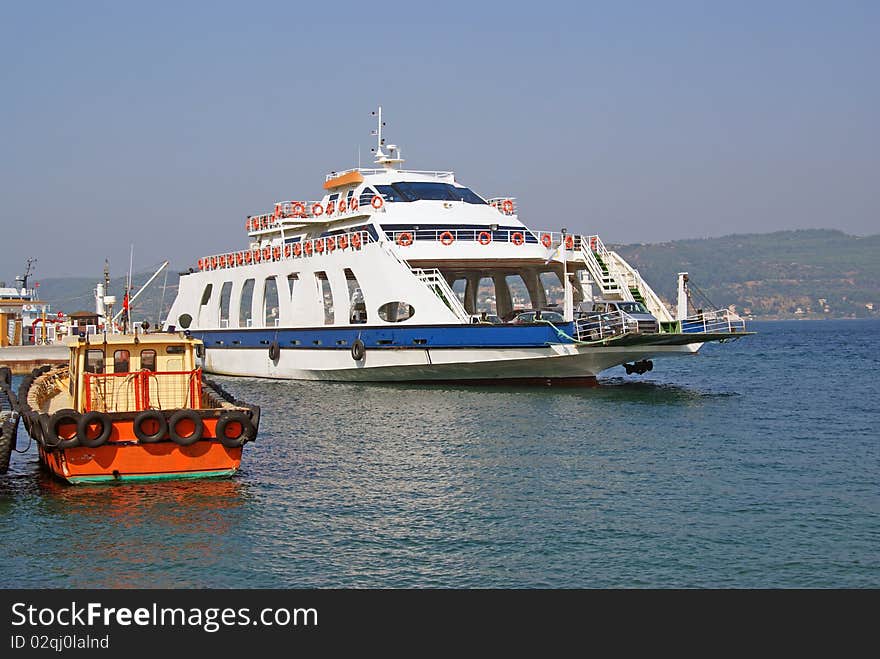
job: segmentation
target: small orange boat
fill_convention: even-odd
[[[41,463],[54,475],[72,484],[175,478],[228,477],[239,469],[244,444],[256,438],[260,415],[259,407],[235,400],[219,386],[204,379],[196,359],[202,350],[202,343],[182,333],[158,333],[154,334],[114,334],[69,338],[70,358],[67,365],[36,369],[19,388],[19,410],[28,433],[37,441]]]

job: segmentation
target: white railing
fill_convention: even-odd
[[[470,316],[465,309],[460,300],[448,283],[439,270],[435,269],[426,270],[414,268],[412,270],[416,277],[432,290],[463,323],[469,322]]]
[[[628,333],[639,333],[638,321],[622,311],[602,313],[590,313],[575,320],[576,338],[581,341],[596,341],[622,335]]]
[[[373,195],[362,203],[359,197],[329,201],[294,201],[276,202],[276,212],[250,216],[246,220],[245,226],[249,235],[258,235],[268,232],[275,232],[289,225],[297,225],[307,222],[321,222],[369,215],[375,212],[384,212],[386,203],[382,195]]]
[[[198,264],[199,270],[213,270],[247,266],[264,262],[270,262],[329,254],[339,250],[358,250],[370,243],[375,242],[371,235],[368,231],[356,231],[280,245],[267,246],[257,249],[234,252],[209,256],[199,259]]]
[[[556,249],[563,243],[563,234],[556,232],[546,232],[524,229],[497,229],[493,230],[488,227],[462,229],[453,227],[437,229],[410,229],[385,232],[390,241],[401,247],[407,247],[418,241],[439,242],[445,246],[449,246],[458,241],[469,242],[476,242],[484,246],[495,242],[519,246],[528,244],[535,245],[541,245],[548,249]],[[573,249],[576,244],[575,237],[571,234],[566,234],[566,240],[569,249]]]
[[[745,322],[741,317],[727,308],[700,312],[681,321],[681,332],[689,334],[694,333],[702,334],[723,333],[742,333],[746,331]]]

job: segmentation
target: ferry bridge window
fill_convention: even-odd
[[[86,352],[85,371],[91,373],[104,373],[104,362],[105,356],[103,350],[89,350]]]
[[[130,352],[127,350],[118,350],[114,352],[114,360],[113,373],[126,373],[130,372]]]
[[[220,327],[228,327],[229,323],[229,315],[231,298],[232,282],[228,281],[223,283],[220,295],[220,316],[219,321]]]
[[[264,327],[273,327],[278,324],[279,314],[279,303],[277,286],[275,276],[266,278],[264,285],[263,314],[263,321]]]
[[[153,372],[156,372],[156,351],[151,349],[141,350],[140,357],[140,365],[141,369]]]
[[[398,182],[387,186],[375,186],[384,195],[387,201],[402,201],[406,202],[424,200],[459,201],[472,204],[484,204],[488,203],[468,188],[455,186],[446,183],[424,182]]]
[[[239,327],[251,327],[251,315],[253,295],[255,279],[251,278],[245,281],[242,288],[239,315]]]
[[[361,193],[359,197],[359,206],[365,206],[370,204],[373,198],[378,193],[372,188],[367,186]]]
[[[299,277],[298,273],[290,273],[287,277],[288,284],[290,297],[292,299],[296,282],[298,281]]]

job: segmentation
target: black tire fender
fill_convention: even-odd
[[[56,447],[64,449],[75,447],[79,445],[78,428],[79,414],[75,409],[66,408],[57,411],[49,417],[44,428],[44,437],[46,441],[51,441]],[[66,438],[61,436],[58,430],[62,424],[73,425],[76,427],[73,437]]]
[[[112,423],[110,419],[106,414],[96,411],[90,411],[81,416],[77,424],[77,434],[80,445],[92,448],[96,448],[105,444],[110,437],[112,430]],[[100,432],[92,438],[89,433],[89,427],[93,424],[98,424],[100,428]]]
[[[242,446],[245,442],[253,440],[256,434],[256,430],[247,415],[240,411],[231,411],[222,415],[218,421],[216,428],[216,435],[220,442],[227,448],[237,448]],[[226,432],[234,422],[239,424],[240,430],[239,434],[232,436]]]
[[[352,358],[356,361],[362,361],[365,357],[365,345],[363,341],[359,338],[353,342],[351,349],[351,354]]]
[[[195,410],[189,409],[181,409],[174,413],[168,421],[168,432],[171,439],[180,446],[188,446],[197,442],[203,436],[204,428],[204,423],[200,415]],[[178,424],[184,420],[188,420],[192,422],[194,426],[194,432],[188,436],[184,436],[179,433],[177,429]]]
[[[163,414],[158,410],[146,410],[137,415],[133,422],[133,431],[139,442],[140,443],[155,443],[160,441],[165,437],[168,432],[168,422]],[[151,433],[144,430],[144,422],[152,422],[157,423],[158,429]]]
[[[273,341],[270,345],[268,352],[270,361],[276,362],[280,359],[280,347],[278,341]]]

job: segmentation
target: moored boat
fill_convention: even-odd
[[[69,364],[37,369],[23,381],[18,393],[19,409],[27,431],[37,442],[40,462],[54,475],[72,484],[112,481],[229,476],[239,470],[244,444],[255,439],[259,427],[260,407],[237,401],[216,384],[206,380],[197,364],[197,353],[201,352],[201,342],[181,333],[133,334],[74,337],[67,339]]]
[[[747,334],[743,319],[727,308],[688,311],[686,273],[679,273],[679,311],[674,314],[634,268],[597,236],[530,228],[520,220],[514,197],[482,197],[458,181],[452,171],[405,171],[399,147],[384,142],[380,107],[374,168],[358,168],[327,174],[322,199],[277,201],[272,211],[246,217],[247,244],[243,249],[202,257],[180,279],[178,294],[165,322],[166,329],[185,329],[205,343],[204,370],[225,375],[336,381],[394,381],[494,383],[591,384],[601,372],[620,364],[635,374],[651,371],[653,358],[695,354],[705,342],[734,340]],[[610,313],[609,303],[626,303]],[[569,225],[572,216],[554,218]]]

